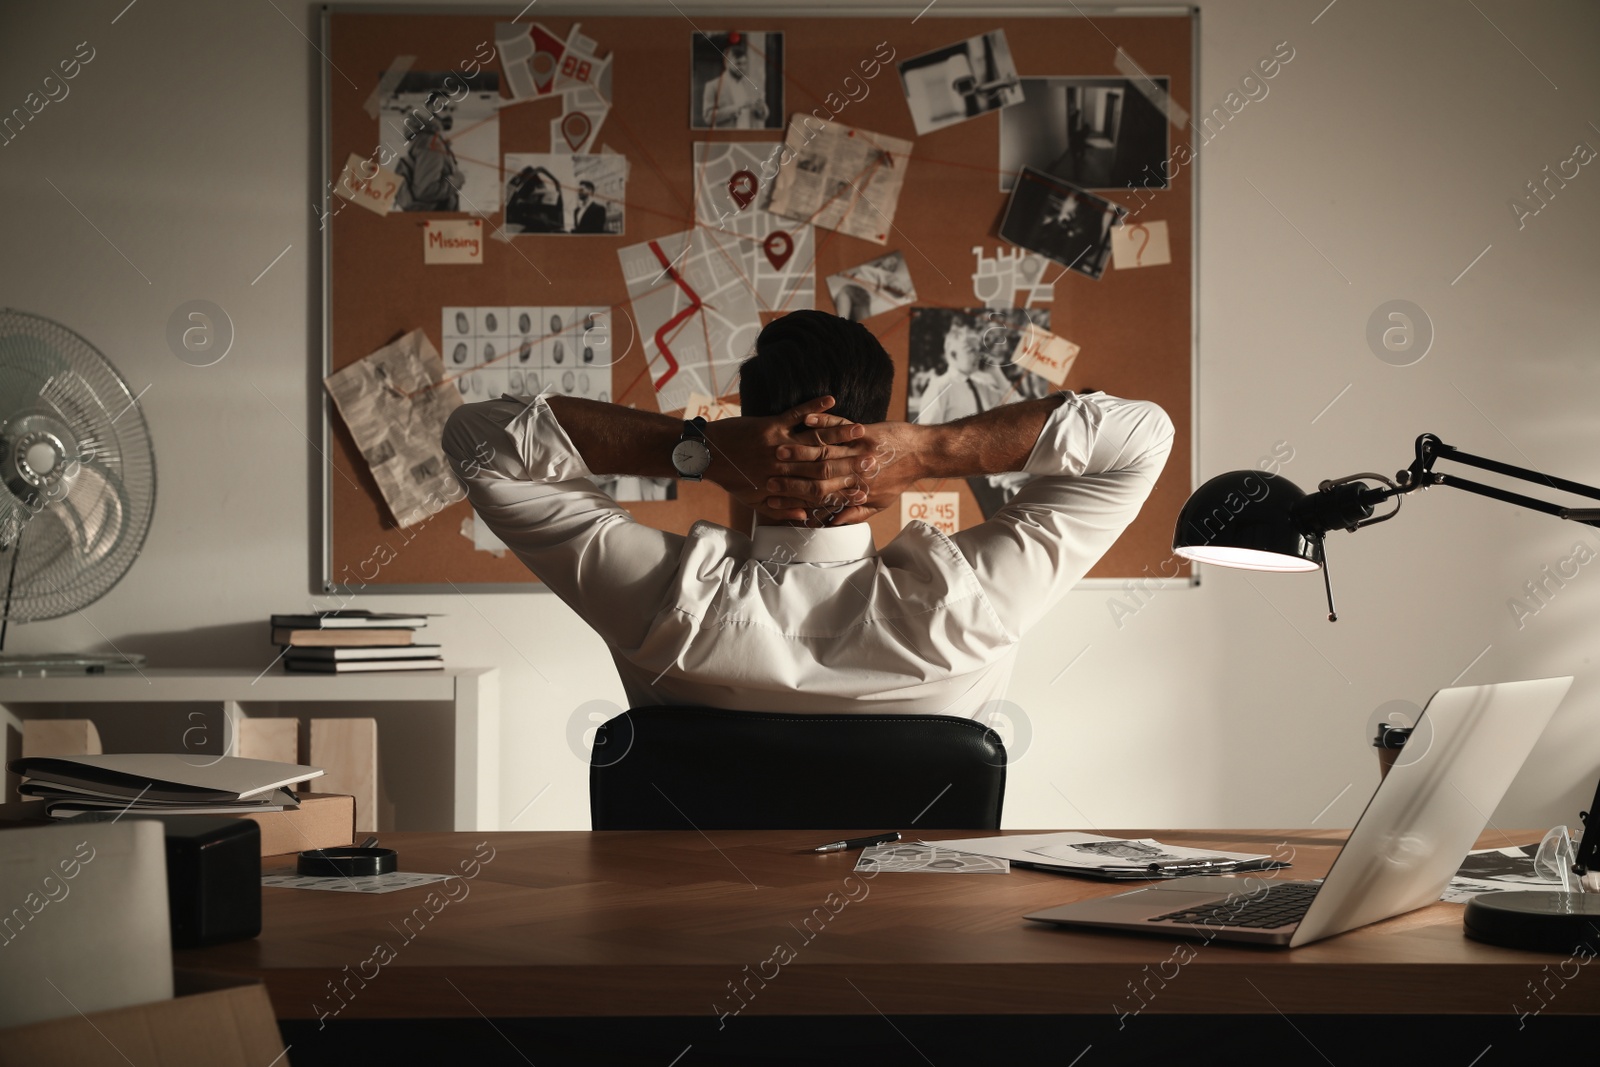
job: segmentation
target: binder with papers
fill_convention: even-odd
[[[213,813],[224,814],[292,810],[299,804],[287,786],[323,775],[321,768],[264,760],[184,754],[115,754],[68,757],[29,757],[11,761],[8,769],[25,777],[18,793],[43,801],[46,815],[64,817],[89,811],[125,811],[129,813]]]

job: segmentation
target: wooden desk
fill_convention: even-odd
[[[1144,989],[1143,1014],[1509,1013],[1561,959],[1474,943],[1462,936],[1461,905],[1439,904],[1299,949],[1275,950],[1189,942],[1192,960],[1173,938],[1067,931],[1025,921],[1023,913],[1127,887],[1023,870],[1006,875],[882,874],[868,881],[851,874],[858,852],[817,856],[795,851],[841,836],[830,832],[778,832],[389,834],[382,843],[400,850],[402,870],[448,872],[479,855],[489,857],[472,879],[452,884],[454,900],[417,889],[376,896],[279,889],[264,890],[264,931],[257,940],[177,953],[178,965],[261,977],[281,1019],[444,1017],[702,1016],[742,1008],[742,1015],[1117,1014],[1140,1009],[1131,989]],[[1113,831],[1181,844],[1268,853],[1294,848],[1292,879],[1324,875],[1344,831],[1139,832]],[[1600,980],[1568,981],[1543,1014],[1600,1013]],[[793,959],[773,958],[780,944],[793,950]],[[1512,843],[1486,833],[1483,846]]]

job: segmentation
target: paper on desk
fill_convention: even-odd
[[[938,842],[942,847],[976,855],[988,856],[1028,864],[1108,871],[1143,870],[1154,864],[1172,864],[1209,861],[1235,861],[1242,863],[1271,859],[1266,855],[1225,852],[1212,849],[1196,849],[1160,843],[1151,839],[1119,839],[1076,832],[964,839]]]
[[[370,894],[382,894],[444,881],[457,875],[436,874],[413,872],[390,872],[392,873],[364,876],[307,876],[290,873],[263,874],[262,887],[318,890]]]
[[[1504,890],[1526,889],[1557,890],[1562,887],[1556,882],[1539,877],[1534,870],[1533,858],[1540,846],[1535,843],[1524,846],[1476,850],[1469,853],[1439,899],[1447,902],[1462,903],[1481,893]]]
[[[1005,860],[962,853],[925,843],[892,843],[868,847],[861,853],[855,871],[950,873],[1009,873],[1009,863]]]

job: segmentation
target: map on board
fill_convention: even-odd
[[[696,225],[709,230],[709,237],[742,271],[753,287],[760,311],[782,313],[815,307],[815,243],[813,226],[769,213],[782,141],[698,142],[694,144]]]
[[[699,227],[619,249],[618,254],[659,407],[663,413],[684,410],[692,393],[718,398],[734,390],[738,366],[752,351],[762,324],[755,295],[738,259],[730,259],[707,228]]]

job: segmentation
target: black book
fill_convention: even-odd
[[[307,614],[275,614],[270,617],[273,628],[296,629],[347,629],[380,628],[388,629],[407,628],[414,629],[426,626],[429,614],[381,613],[355,609],[343,609],[331,611]]]

